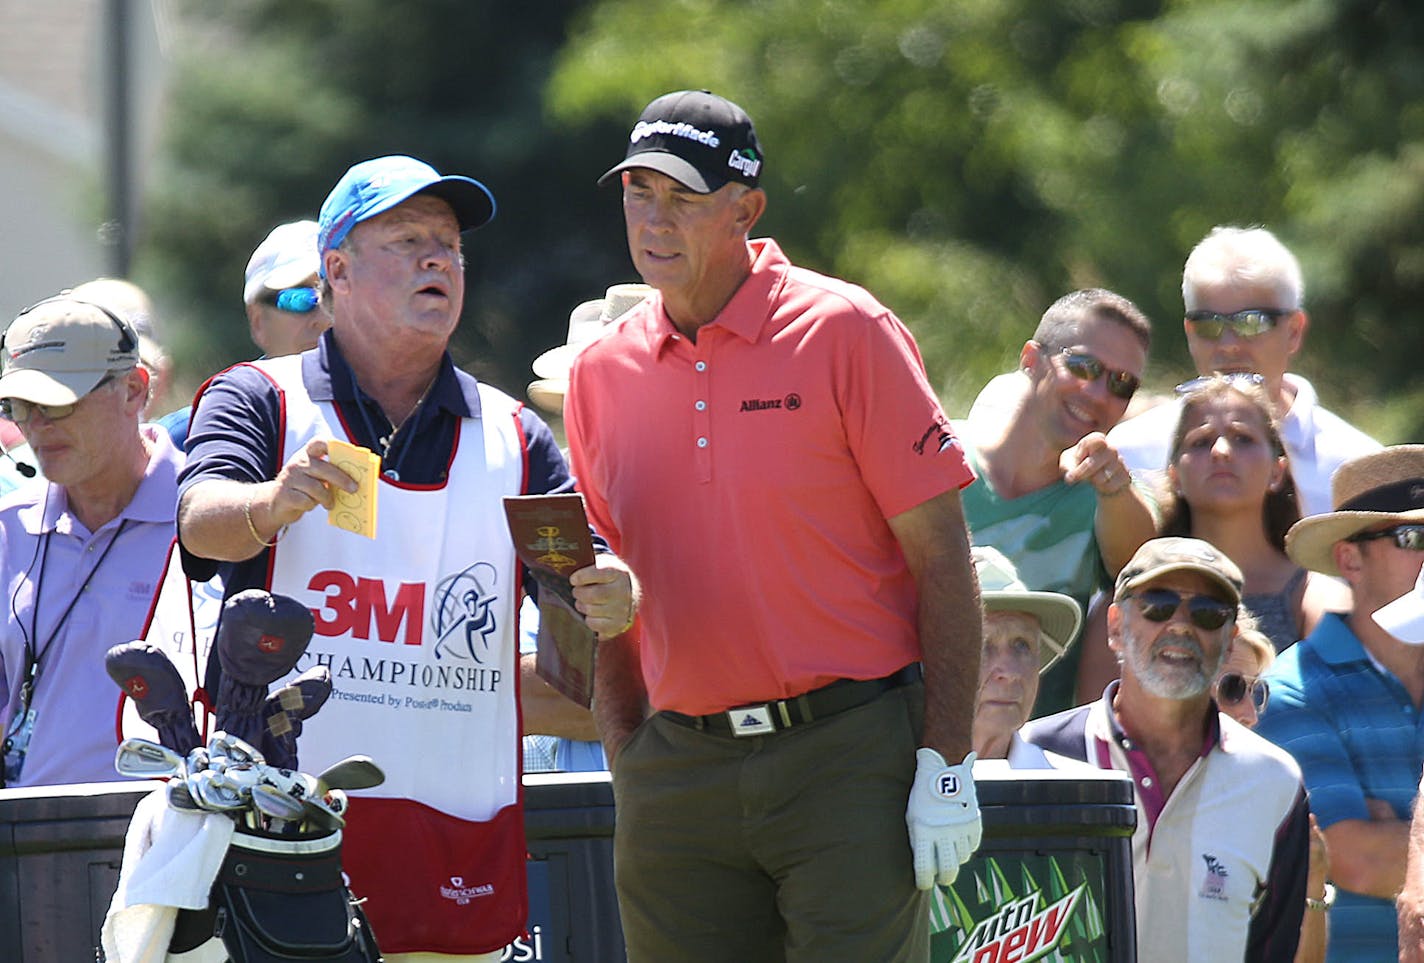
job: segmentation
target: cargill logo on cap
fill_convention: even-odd
[[[751,149],[744,149],[732,152],[729,158],[727,166],[742,173],[749,178],[757,178],[762,162],[758,158],[755,151]]]

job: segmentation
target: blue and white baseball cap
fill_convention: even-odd
[[[447,202],[453,210],[462,232],[481,227],[494,217],[496,206],[492,193],[479,181],[459,175],[442,175],[428,164],[408,156],[393,155],[362,161],[349,169],[324,201],[319,214],[318,255],[323,262],[321,270],[324,278],[324,256],[330,250],[339,246],[356,224],[391,209],[417,194],[431,194]]]

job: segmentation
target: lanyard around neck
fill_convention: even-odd
[[[34,599],[31,614],[31,631],[25,643],[25,668],[21,691],[21,709],[17,716],[21,717],[28,711],[44,657],[48,654],[65,623],[101,566],[129,523],[129,518],[121,519],[118,527],[64,610],[42,646],[39,642],[38,626],[41,595],[50,542],[54,533],[52,529],[43,532],[39,572],[33,584]]]

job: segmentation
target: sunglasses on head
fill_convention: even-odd
[[[1359,533],[1349,537],[1347,541],[1358,543],[1382,539],[1392,539],[1397,548],[1412,551],[1424,551],[1424,524],[1400,524],[1380,531]]]
[[[1229,372],[1197,377],[1177,385],[1174,390],[1176,394],[1181,395],[1189,394],[1218,380],[1222,380],[1234,387],[1257,386],[1264,384],[1264,376],[1255,372]]]
[[[1123,400],[1130,400],[1140,386],[1140,378],[1126,371],[1108,369],[1101,360],[1090,354],[1064,347],[1058,353],[1064,360],[1064,365],[1070,373],[1080,380],[1087,382],[1095,381],[1106,376],[1106,386],[1109,393]]]
[[[1229,326],[1237,336],[1243,338],[1255,337],[1273,329],[1281,318],[1294,313],[1296,309],[1250,308],[1227,314],[1206,310],[1197,310],[1186,312],[1185,319],[1195,333],[1208,340],[1218,340],[1225,329]]]
[[[10,398],[0,399],[0,419],[17,423],[26,423],[36,413],[43,415],[47,420],[57,421],[71,416],[77,408],[79,401],[115,380],[116,374],[108,373],[86,394],[72,403],[56,405],[37,404],[20,398]]]
[[[269,304],[275,305],[278,309],[294,313],[308,313],[315,309],[319,300],[319,295],[315,288],[307,286],[300,286],[269,293],[263,300]]]
[[[1263,712],[1268,704],[1270,691],[1268,682],[1260,677],[1249,677],[1237,672],[1229,672],[1220,676],[1216,684],[1217,702],[1223,705],[1236,706],[1249,696],[1257,713]]]
[[[1236,617],[1237,611],[1236,605],[1205,595],[1186,596],[1174,590],[1162,588],[1141,590],[1130,597],[1137,601],[1143,617],[1152,622],[1168,622],[1185,600],[1189,618],[1192,623],[1203,630],[1214,631],[1221,628]]]

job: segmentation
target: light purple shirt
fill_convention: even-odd
[[[3,627],[0,631],[0,719],[6,732],[19,705],[27,636],[41,656],[32,705],[37,717],[18,786],[121,780],[114,768],[116,706],[120,691],[105,671],[103,656],[111,646],[139,639],[174,534],[178,471],[184,458],[161,429],[147,424],[141,429],[152,447],[149,464],[134,497],[118,516],[91,534],[69,510],[64,488],[47,482],[32,482],[0,500],[0,587],[3,591]],[[80,597],[56,634],[53,629],[76,594]],[[41,586],[38,614],[35,610],[35,583]]]

